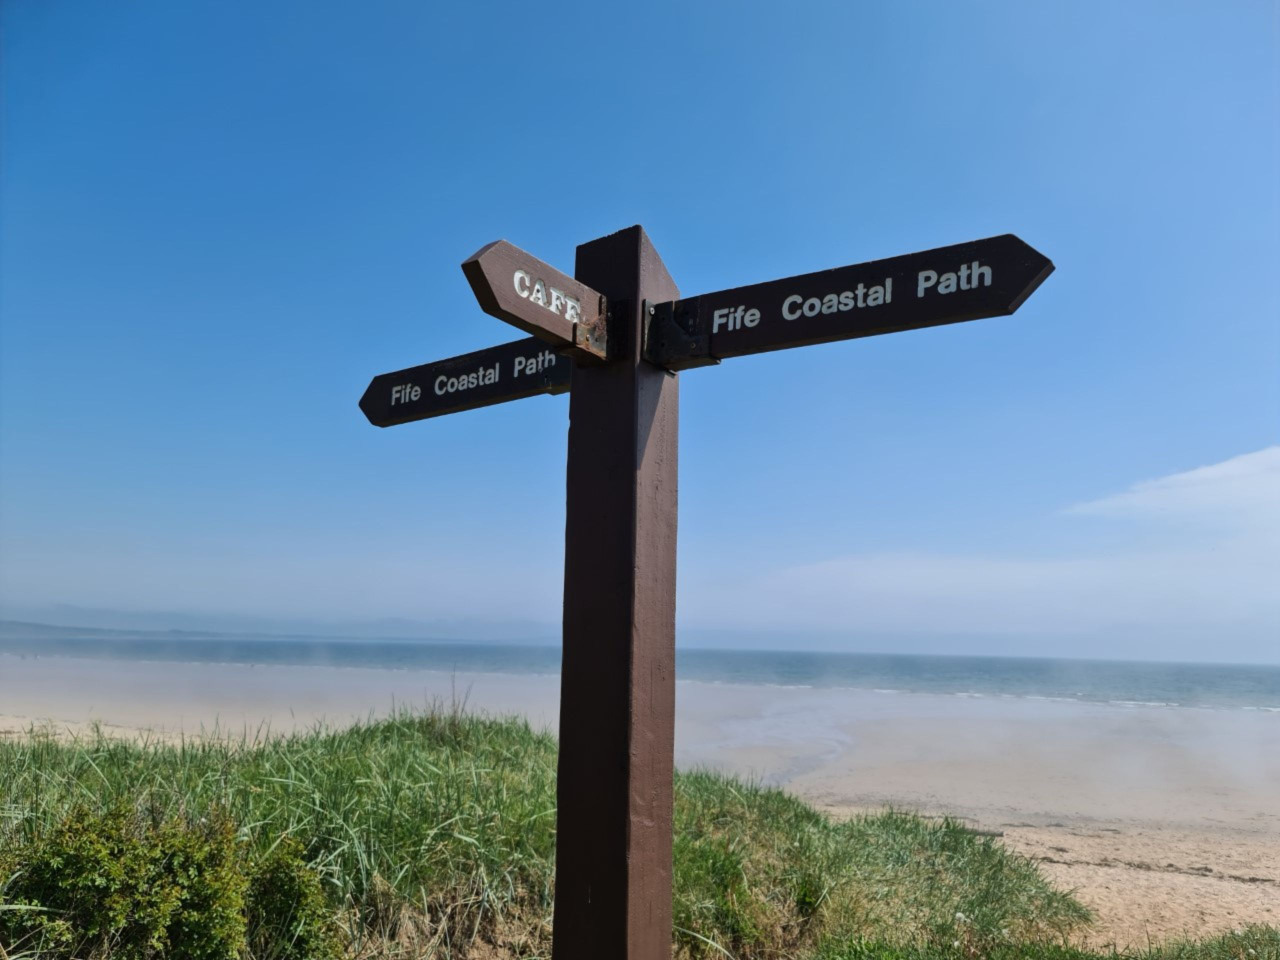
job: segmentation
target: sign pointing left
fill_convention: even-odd
[[[543,340],[528,338],[487,349],[374,377],[358,404],[371,424],[386,427],[542,394],[560,394],[569,391],[572,366],[571,360],[557,355]]]
[[[608,359],[605,326],[607,307],[604,296],[504,240],[487,245],[462,263],[462,268],[483,311],[531,334],[583,361]]]

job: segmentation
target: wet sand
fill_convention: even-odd
[[[709,767],[777,784],[838,815],[888,806],[965,818],[977,828],[1003,834],[1002,843],[1039,860],[1048,877],[1078,895],[1099,917],[1090,940],[1124,946],[1180,934],[1200,936],[1254,922],[1280,924],[1280,714],[1237,710],[1199,710],[820,689],[734,686],[683,681],[678,686],[677,764]],[[465,702],[469,709],[526,716],[534,725],[556,728],[559,677],[298,667],[140,663],[0,656],[0,735],[43,723],[73,734],[98,721],[127,736],[141,729],[191,735],[214,729],[253,733],[296,729],[324,720],[335,724],[385,712],[393,705]]]

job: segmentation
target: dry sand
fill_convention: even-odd
[[[891,806],[965,818],[979,828],[1003,834],[1003,843],[1040,861],[1048,877],[1078,895],[1099,917],[1090,940],[1124,946],[1179,934],[1204,935],[1254,922],[1280,924],[1280,713],[1135,707],[1013,699],[983,699],[861,691],[735,686],[681,681],[678,694],[677,762],[681,767],[706,766],[778,784],[837,814]],[[465,700],[472,709],[527,716],[536,726],[556,727],[558,677],[299,667],[135,663],[0,656],[0,733],[44,722],[73,734],[98,721],[128,736],[141,729],[196,733],[216,726],[234,731],[288,730],[324,719],[336,723],[385,711],[393,704]]]

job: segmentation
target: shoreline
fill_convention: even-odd
[[[1160,709],[1215,712],[1244,712],[1280,715],[1280,705],[1239,705],[1182,703],[1169,701],[1124,700],[1030,694],[1014,694],[974,691],[937,691],[827,684],[792,684],[694,678],[676,678],[676,684],[747,690],[785,690],[955,699],[1072,704],[1140,709]],[[460,676],[516,679],[559,680],[560,672],[479,670],[446,670],[433,667],[315,663],[268,663],[251,661],[81,657],[69,654],[23,654],[0,650],[0,676],[7,661],[34,662],[87,662],[118,665],[133,664],[155,667],[239,668],[251,670],[312,671],[341,671],[448,677]],[[1116,661],[1123,663],[1139,663],[1135,661]]]
[[[1263,711],[1152,707],[1073,700],[871,691],[846,688],[749,685],[689,679],[677,682],[676,762],[679,769],[708,768],[778,786],[837,816],[890,807],[961,819],[978,829],[1002,834],[998,842],[1032,858],[1061,889],[1072,890],[1098,916],[1091,943],[1144,944],[1147,937],[1205,936],[1252,922],[1280,925],[1280,716]],[[109,735],[166,739],[217,731],[230,735],[282,733],[383,715],[393,706],[457,705],[493,716],[517,716],[554,733],[559,721],[559,676],[339,666],[193,664],[0,655],[0,738],[48,721],[66,733],[89,733],[97,721]]]

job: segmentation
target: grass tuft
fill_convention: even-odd
[[[245,873],[242,958],[287,960],[342,950],[348,957],[533,958],[549,955],[555,835],[555,740],[517,720],[492,720],[437,708],[336,729],[321,727],[280,737],[218,733],[180,741],[138,743],[97,735],[66,741],[41,732],[0,743],[0,911],[55,906],[16,902],[14,883],[30,865],[30,853],[79,817],[127,809],[155,824],[227,824]],[[838,822],[782,792],[706,772],[678,774],[676,785],[674,941],[679,957],[744,960],[923,960],[928,957],[1078,959],[1059,944],[1090,919],[1080,903],[1051,887],[1032,863],[957,825],[892,812]],[[1245,940],[1206,947],[1205,957],[1270,960],[1266,931],[1247,935],[1253,954],[1231,952]],[[1150,960],[1187,960],[1189,947],[1171,945]],[[304,914],[312,942],[284,936]],[[12,960],[22,947],[0,941]],[[29,957],[70,957],[52,950]]]

